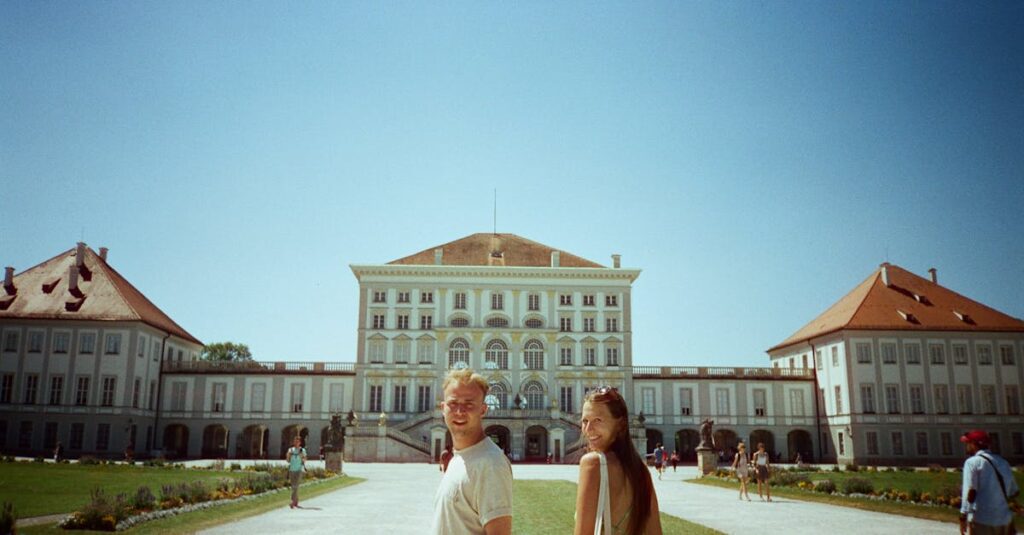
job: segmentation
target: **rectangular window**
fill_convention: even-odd
[[[993,415],[997,413],[995,386],[993,385],[981,385],[980,390],[982,407],[982,411],[984,414]]]
[[[407,330],[409,327],[409,314],[401,314],[397,316],[397,329],[403,330]]]
[[[160,348],[158,342],[154,340],[152,346],[151,354],[153,362],[157,362],[160,357]]]
[[[921,364],[920,345],[914,344],[908,344],[904,346],[905,355],[907,364]]]
[[[33,425],[33,421],[21,421],[20,425],[18,443],[18,447],[23,449],[32,448]]]
[[[945,363],[944,346],[939,344],[929,344],[929,351],[931,364],[935,364],[940,365]]]
[[[434,359],[434,340],[430,339],[420,339],[417,344],[417,359],[420,364],[432,364]]]
[[[952,347],[954,362],[954,364],[961,365],[968,365],[967,346],[963,344],[954,344]]]
[[[823,365],[822,360],[823,359],[822,350],[817,350],[816,353],[816,367],[819,371],[823,369]]]
[[[911,412],[914,414],[923,414],[925,411],[923,397],[923,385],[910,385],[909,388],[911,408]]]
[[[572,306],[572,294],[560,294],[559,301],[561,306]]]
[[[72,423],[71,425],[69,437],[69,449],[74,450],[81,450],[83,446],[84,432],[84,423]]]
[[[804,394],[803,390],[793,389],[790,392],[790,401],[792,416],[805,416]]]
[[[1020,414],[1020,400],[1017,385],[1005,385],[1006,414],[1015,415]]]
[[[692,415],[693,409],[693,392],[691,388],[682,388],[679,390],[680,398],[680,414],[684,416],[688,416]]]
[[[106,451],[109,449],[110,435],[110,423],[101,423],[97,425],[96,444],[96,451]]]
[[[934,394],[934,398],[935,412],[938,414],[949,414],[949,394],[948,385],[943,384],[939,384],[933,386]]]
[[[560,347],[560,365],[566,366],[570,366],[573,364],[573,360],[572,347],[564,345]]]
[[[433,293],[429,291],[420,291],[420,302],[426,304],[433,303]]]
[[[88,403],[90,384],[90,378],[86,376],[81,376],[77,378],[76,388],[75,405],[78,406],[86,406]]]
[[[836,414],[842,414],[843,412],[842,393],[841,386],[835,386],[834,389],[835,406],[834,404]]]
[[[969,385],[957,385],[958,406],[960,414],[972,414],[973,410],[971,386]]]
[[[584,356],[585,360],[584,365],[589,366],[596,366],[596,348],[592,347],[584,347]]]
[[[410,360],[411,348],[411,341],[407,339],[394,341],[394,359],[396,363],[406,363]]]
[[[62,405],[63,393],[64,376],[51,376],[49,396],[49,405]]]
[[[111,376],[107,376],[102,378],[101,406],[108,407],[113,407],[116,387],[116,377]]]
[[[948,432],[940,432],[940,445],[941,455],[945,456],[949,456],[953,455],[952,435]]]
[[[23,394],[23,404],[32,405],[36,403],[39,380],[39,376],[35,374],[28,375],[25,375],[25,381]]]
[[[18,332],[10,331],[5,334],[4,341],[4,352],[13,352],[17,351],[18,343]]]
[[[619,351],[618,347],[606,347],[606,360],[607,366],[619,366]]]
[[[584,317],[583,320],[583,332],[595,332],[595,319],[592,317]]]
[[[856,348],[857,362],[861,364],[869,364],[871,361],[871,345],[867,343],[857,343]]]
[[[866,447],[868,455],[878,455],[879,453],[877,432],[866,432]]]
[[[226,395],[226,388],[227,384],[222,382],[216,382],[212,384],[211,407],[212,412],[220,413],[225,411]]]
[[[655,402],[655,388],[642,388],[641,391],[642,401],[642,405],[644,413],[649,416],[657,414],[655,410],[656,407]]]
[[[916,432],[916,443],[917,455],[924,456],[928,455],[928,436],[926,432]]]
[[[898,456],[904,455],[903,438],[903,433],[898,431],[891,434],[893,455]]]
[[[46,422],[44,428],[44,440],[43,445],[44,449],[51,450],[55,447],[57,442],[58,426],[58,422]]]
[[[433,316],[428,314],[420,315],[420,330],[430,330],[433,328],[432,325]]]
[[[763,417],[767,415],[767,408],[766,389],[760,388],[756,388],[753,390],[754,416]]]
[[[420,385],[418,388],[418,412],[428,412],[434,409],[434,405],[431,390],[431,386],[427,385]]]
[[[991,443],[990,444],[990,449],[992,453],[1001,454],[1001,447],[999,433],[993,432],[989,434]]]
[[[68,353],[70,336],[69,333],[63,332],[54,333],[53,340],[53,353],[58,354],[64,354]]]
[[[132,408],[139,408],[141,393],[141,378],[135,378],[133,387],[132,402]]]
[[[145,338],[140,337],[138,341],[137,348],[137,358],[145,358],[145,352],[147,344]]]
[[[394,388],[394,394],[392,411],[396,413],[402,413],[406,412],[406,406],[407,386],[403,385],[396,385]]]
[[[610,294],[605,296],[605,303],[607,307],[617,307],[617,299],[618,295]]]
[[[729,390],[725,388],[715,388],[716,402],[716,411],[719,416],[726,416],[731,415]]]
[[[291,412],[296,413],[300,413],[303,411],[304,395],[304,384],[300,383],[293,383],[291,386]]]
[[[155,410],[156,393],[157,395],[156,381],[151,379],[149,386],[148,397],[148,401],[147,406],[148,410]]]
[[[573,390],[571,386],[561,386],[559,393],[559,406],[561,411],[569,414],[573,413]]]
[[[983,345],[977,346],[978,362],[979,365],[992,365],[992,350],[991,346]]]
[[[837,441],[838,447],[838,452],[840,456],[845,455],[845,446],[844,433],[839,432]]]
[[[491,310],[503,310],[503,294],[495,292],[491,294]]]
[[[862,406],[862,412],[865,414],[875,414],[875,403],[873,385],[869,384],[862,384],[860,387]]]
[[[618,318],[606,318],[606,332],[618,332]]]
[[[120,354],[121,340],[121,334],[113,333],[105,335],[105,349],[104,353],[107,355],[115,355]]]
[[[406,291],[399,291],[397,294],[397,303],[410,303],[410,292]]]
[[[528,294],[528,311],[540,311],[540,296],[537,294]]]
[[[1012,454],[1016,455],[1020,455],[1024,454],[1024,437],[1021,432],[1011,432],[1011,448]]]
[[[384,340],[370,340],[369,343],[368,355],[370,363],[383,363],[386,356],[386,346]]]
[[[886,401],[886,409],[889,414],[900,414],[899,386],[894,384],[889,384],[885,385]]]
[[[28,339],[29,342],[27,351],[30,353],[41,353],[43,346],[44,333],[39,331],[30,331]]]
[[[180,412],[185,411],[186,405],[187,387],[187,383],[182,381],[177,381],[172,383],[171,398],[171,410]]]
[[[831,352],[832,366],[834,367],[839,367],[838,349],[835,345],[831,348]]]
[[[897,364],[897,345],[894,343],[882,343],[880,347],[881,347],[882,360],[884,364]]]
[[[374,314],[373,318],[372,329],[385,329],[385,314]]]
[[[373,303],[386,303],[386,291],[373,291]]]
[[[454,309],[466,309],[467,307],[466,303],[467,299],[466,297],[466,293],[456,293],[454,296]]]
[[[96,337],[95,333],[83,333],[80,335],[79,350],[79,354],[90,354],[94,353],[95,349],[95,343]]]
[[[265,408],[266,388],[266,383],[253,383],[250,396],[250,412],[264,412]]]
[[[560,317],[560,332],[572,332],[572,317]]]
[[[583,296],[583,305],[586,306],[595,306],[595,296],[592,294],[586,294],[584,295]]]
[[[1006,345],[1002,345],[999,349],[1000,349],[1001,361],[1003,365],[1013,365],[1015,360],[1014,355],[1014,350],[1013,346]]]
[[[371,385],[369,393],[369,411],[376,414],[382,410],[382,403],[383,385]]]

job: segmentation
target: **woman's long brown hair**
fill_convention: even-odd
[[[628,409],[623,398],[616,389],[602,388],[588,393],[583,402],[606,404],[612,416],[620,421],[621,425],[609,450],[615,453],[623,467],[624,475],[633,491],[627,534],[634,535],[644,533],[651,511],[651,503],[654,491],[650,473],[643,459],[635,448],[629,434],[629,422]]]

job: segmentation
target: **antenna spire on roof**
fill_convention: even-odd
[[[497,235],[496,228],[497,205],[497,191],[495,187],[494,192],[494,198],[493,221],[493,234]]]

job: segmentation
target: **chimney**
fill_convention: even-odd
[[[558,251],[552,251],[551,254],[551,267],[556,267],[554,268],[560,267],[560,252]]]
[[[617,269],[621,267],[621,255],[619,254],[612,254],[613,268]]]
[[[931,281],[936,284],[937,284],[937,272],[936,268],[930,268],[928,271],[930,275]]]
[[[76,255],[76,266],[84,266],[85,247],[87,245],[83,242],[77,242]]]
[[[14,287],[13,280],[14,268],[9,266],[5,268],[4,287],[8,295],[12,295],[16,294],[16,288]]]
[[[106,247],[100,247],[99,251],[99,255],[101,259],[106,263],[108,251],[109,249]]]
[[[886,263],[881,264],[881,276],[883,284],[887,287],[891,286],[889,276],[887,269],[890,263],[886,262]]]
[[[81,297],[82,293],[78,286],[79,280],[79,271],[77,266],[69,266],[69,279],[68,283],[69,287],[69,292],[76,297]]]
[[[442,265],[443,252],[443,248],[437,248],[435,249],[434,250],[434,264],[437,265]]]

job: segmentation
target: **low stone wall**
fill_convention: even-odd
[[[418,462],[425,463],[430,461],[429,454],[422,452],[373,429],[373,433],[357,433],[353,436],[347,436],[345,446],[345,461],[362,462]]]

